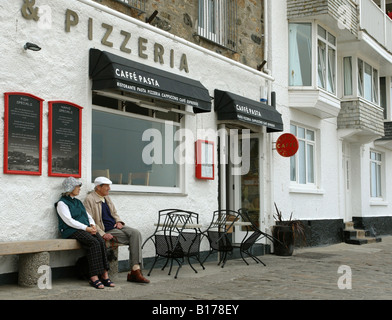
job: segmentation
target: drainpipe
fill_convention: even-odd
[[[266,143],[263,152],[265,156],[263,156],[264,161],[268,160],[267,166],[268,170],[267,188],[269,189],[269,200],[266,207],[267,211],[264,215],[264,224],[266,233],[271,234],[270,226],[274,225],[273,224],[273,205],[274,201],[273,182],[273,144],[272,133],[266,135]],[[269,34],[270,30],[269,25],[269,16],[270,0],[264,0],[264,10],[263,14],[264,26],[264,60],[267,62],[263,71],[271,77],[272,71],[268,68],[271,64],[269,61]],[[272,86],[271,81],[267,80],[268,86],[267,93],[268,91],[268,100],[271,105],[271,92]]]

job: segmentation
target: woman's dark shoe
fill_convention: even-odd
[[[101,281],[105,287],[115,287],[115,284],[109,279],[111,278],[103,279],[101,277]]]
[[[101,286],[103,285],[101,281],[99,280],[94,281],[90,280],[89,283],[92,286],[97,289],[103,289],[105,288]]]

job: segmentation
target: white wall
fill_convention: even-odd
[[[316,173],[318,183],[315,190],[303,191],[299,188],[294,188],[290,182],[290,158],[283,158],[275,152],[273,157],[274,175],[273,179],[274,191],[274,200],[287,219],[293,211],[293,218],[302,219],[334,219],[343,218],[339,208],[339,167],[338,154],[339,154],[337,133],[336,118],[322,119],[289,107],[288,88],[288,26],[286,1],[270,1],[271,16],[270,31],[270,43],[269,64],[275,79],[272,90],[277,92],[277,110],[282,113],[285,132],[290,132],[290,121],[316,130],[317,139],[316,156],[320,165]],[[274,134],[274,142],[280,134]]]
[[[80,200],[92,189],[91,174],[91,82],[88,76],[89,49],[93,47],[120,55],[132,60],[200,81],[207,88],[212,96],[215,88],[230,91],[256,100],[260,99],[260,86],[264,85],[264,79],[261,73],[201,48],[141,22],[120,14],[100,6],[93,2],[88,6],[87,1],[41,0],[34,5],[46,10],[46,21],[27,20],[21,16],[22,1],[4,0],[0,2],[0,19],[2,26],[0,33],[0,40],[3,44],[0,59],[0,92],[28,92],[43,99],[42,176],[3,174],[2,161],[0,165],[0,184],[3,188],[3,195],[0,201],[0,241],[10,241],[57,238],[59,234],[57,230],[57,217],[53,205],[60,198],[62,178],[48,176],[48,100],[65,100],[82,106],[82,178],[83,185]],[[207,226],[213,211],[218,208],[218,179],[211,181],[197,181],[194,176],[194,166],[190,163],[186,168],[186,193],[181,195],[136,194],[132,193],[111,194],[121,218],[130,226],[138,228],[145,238],[153,232],[158,210],[171,207],[185,208],[200,213],[203,225]],[[197,129],[216,129],[216,117],[213,111],[205,115],[187,116],[185,127],[192,130],[195,134]],[[58,253],[51,255],[54,266],[67,265],[76,259],[76,254]],[[164,46],[167,54],[164,58],[167,62],[163,65],[154,62],[152,49],[155,41]],[[16,271],[16,257],[0,257],[0,273]],[[65,32],[65,15],[68,8],[78,14],[79,22],[77,26],[72,26],[70,32]],[[106,29],[100,27],[102,23],[110,24],[115,28],[109,39],[115,45],[111,48],[100,43]],[[147,59],[138,58],[137,40],[139,36],[148,39]],[[120,30],[130,32],[132,36],[128,46],[133,53],[127,54],[119,50],[123,39]],[[178,70],[179,58],[183,53],[187,55],[189,74]],[[35,43],[43,48],[40,52],[25,51],[22,46],[28,41]],[[88,39],[88,18],[93,18],[93,40]],[[169,49],[175,50],[175,68],[169,66]],[[187,150],[193,160],[194,144],[189,143]],[[144,251],[145,257],[153,255],[153,250],[151,246]],[[3,121],[1,122],[0,133],[0,140],[4,141]],[[127,252],[123,251],[119,259],[127,259]],[[0,113],[4,112],[4,104],[0,104]],[[0,158],[3,158],[3,148],[0,148]]]

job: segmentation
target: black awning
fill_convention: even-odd
[[[92,90],[116,89],[129,92],[135,93],[157,99],[173,102],[177,104],[192,106],[195,113],[207,112],[211,111],[211,98],[207,89],[198,81],[187,78],[163,71],[107,52],[96,49],[90,49],[89,74],[93,81]]]
[[[267,132],[278,132],[283,131],[283,124],[281,114],[272,106],[262,103],[228,92],[215,89],[214,96],[215,111],[218,113],[218,120],[237,120],[261,126],[267,126]]]

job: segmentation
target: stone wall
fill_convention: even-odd
[[[384,130],[383,113],[382,109],[365,102],[361,99],[357,99],[359,100],[345,101],[341,102],[341,110],[338,117],[338,129],[358,129],[370,131],[377,134],[384,136]]]
[[[197,35],[198,18],[198,1],[182,0],[146,0],[144,13],[133,9],[115,0],[93,0],[113,9],[131,16],[142,21],[151,16],[156,9],[159,13],[150,24],[186,40],[223,55],[224,56],[256,69],[263,62],[263,42],[264,38],[263,31],[263,1],[249,0],[237,0],[237,17],[236,21],[237,33],[237,42],[236,49],[226,48],[210,41],[202,38]]]
[[[352,0],[287,0],[287,11],[288,19],[304,18],[308,17],[310,18],[316,16],[328,14],[338,22],[345,26],[352,34],[357,35],[358,32],[359,18],[357,5]]]

